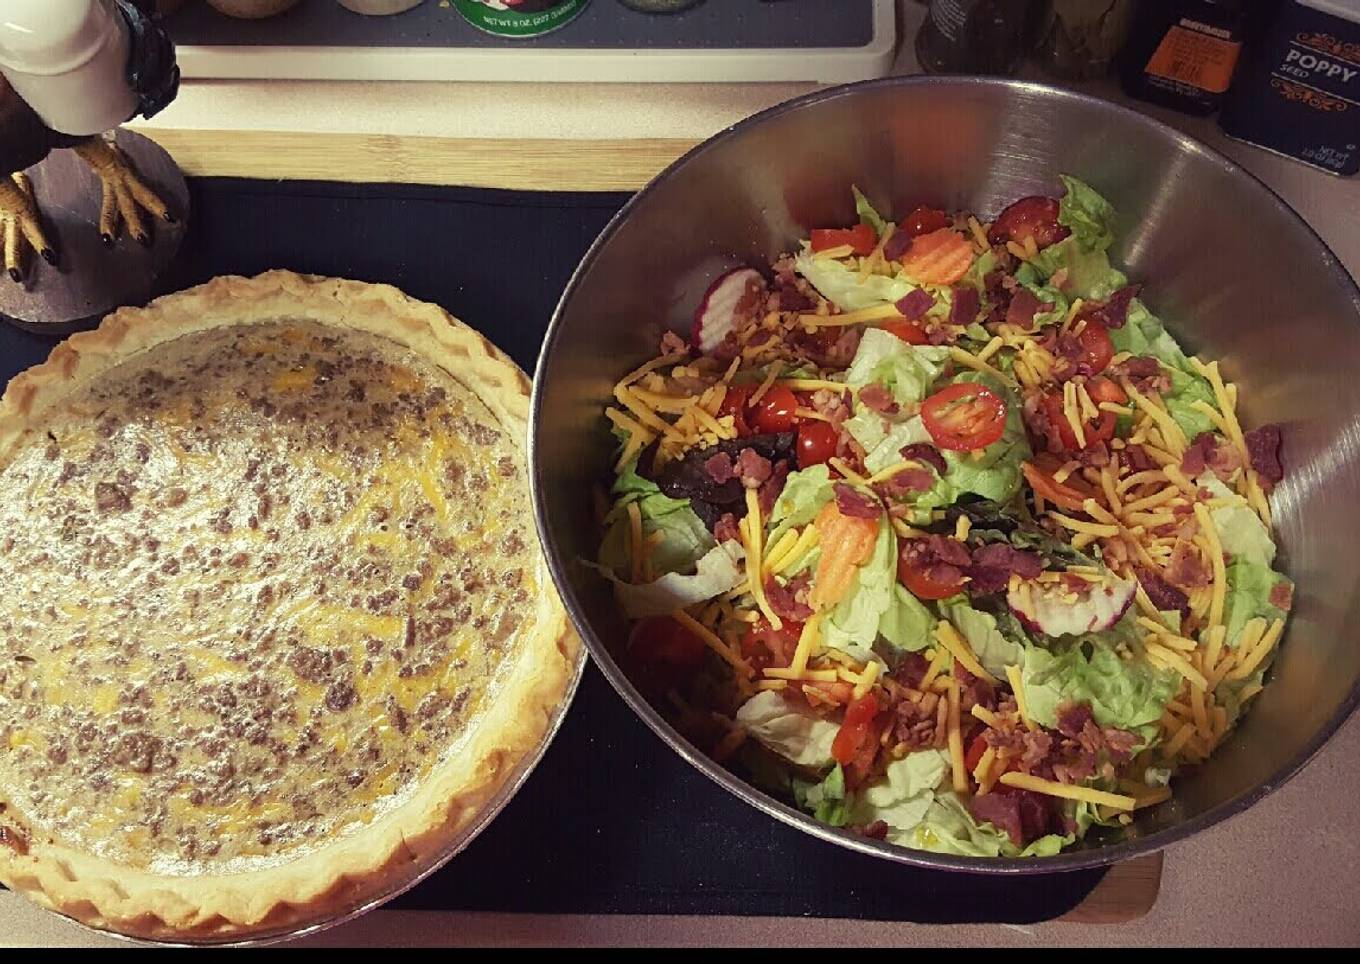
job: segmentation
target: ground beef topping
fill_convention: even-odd
[[[121,861],[153,860],[223,872],[320,846],[351,826],[372,820],[423,778],[484,706],[531,615],[536,592],[531,518],[515,477],[520,454],[489,410],[454,379],[380,337],[303,322],[273,322],[188,335],[113,369],[54,409],[31,443],[0,464],[0,530],[14,539],[0,561],[7,598],[0,610],[0,792],[33,826]]]

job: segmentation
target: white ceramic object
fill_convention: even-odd
[[[127,23],[110,0],[5,0],[0,18],[0,70],[16,92],[51,130],[74,136],[86,136],[101,133],[127,121],[135,114],[139,100],[127,80],[129,41]]]

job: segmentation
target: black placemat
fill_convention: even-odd
[[[390,905],[411,909],[458,909],[566,913],[639,913],[807,916],[946,922],[1030,922],[1057,917],[1078,904],[1104,876],[1101,870],[1015,879],[921,871],[846,851],[778,823],[719,788],[679,758],[639,721],[594,668],[589,666],[573,707],[541,764],[500,816],[450,865]],[[576,262],[626,196],[617,194],[565,195],[441,188],[192,179],[193,221],[176,270],[163,286],[169,290],[225,273],[250,274],[273,267],[392,283],[416,297],[437,302],[486,333],[528,370],[534,365],[548,317]],[[5,378],[46,356],[52,341],[0,325],[0,373]]]

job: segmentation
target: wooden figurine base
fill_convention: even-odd
[[[55,267],[30,252],[23,281],[17,284],[0,274],[0,318],[35,332],[58,335],[93,326],[106,313],[120,306],[144,304],[152,295],[155,281],[173,259],[185,234],[189,212],[188,188],[177,164],[163,148],[140,134],[119,128],[115,142],[131,158],[141,179],[163,199],[177,221],[174,225],[144,214],[152,241],[145,247],[123,230],[111,248],[101,240],[98,227],[102,193],[99,179],[88,165],[71,150],[57,150],[29,171],[46,234],[59,256]]]

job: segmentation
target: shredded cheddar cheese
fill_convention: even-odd
[[[958,682],[950,679],[947,696],[948,700],[947,726],[948,730],[948,745],[951,758],[952,781],[955,792],[962,796],[969,792],[968,774],[966,770],[960,725],[960,698]]]
[[[980,663],[966,640],[948,620],[942,620],[937,624],[935,634],[938,641],[968,672],[993,684],[998,681]]]
[[[1017,711],[1025,727],[1031,731],[1039,729],[1029,715],[1022,682],[1022,675],[1018,665],[1007,665],[1006,670],[1007,679],[1011,686],[1017,705]]]
[[[1130,796],[1103,791],[1088,787],[1064,784],[1013,771],[1003,774],[998,781],[1008,786],[1072,800],[1083,801],[1110,807],[1117,810],[1134,810],[1136,805],[1136,800]]]

